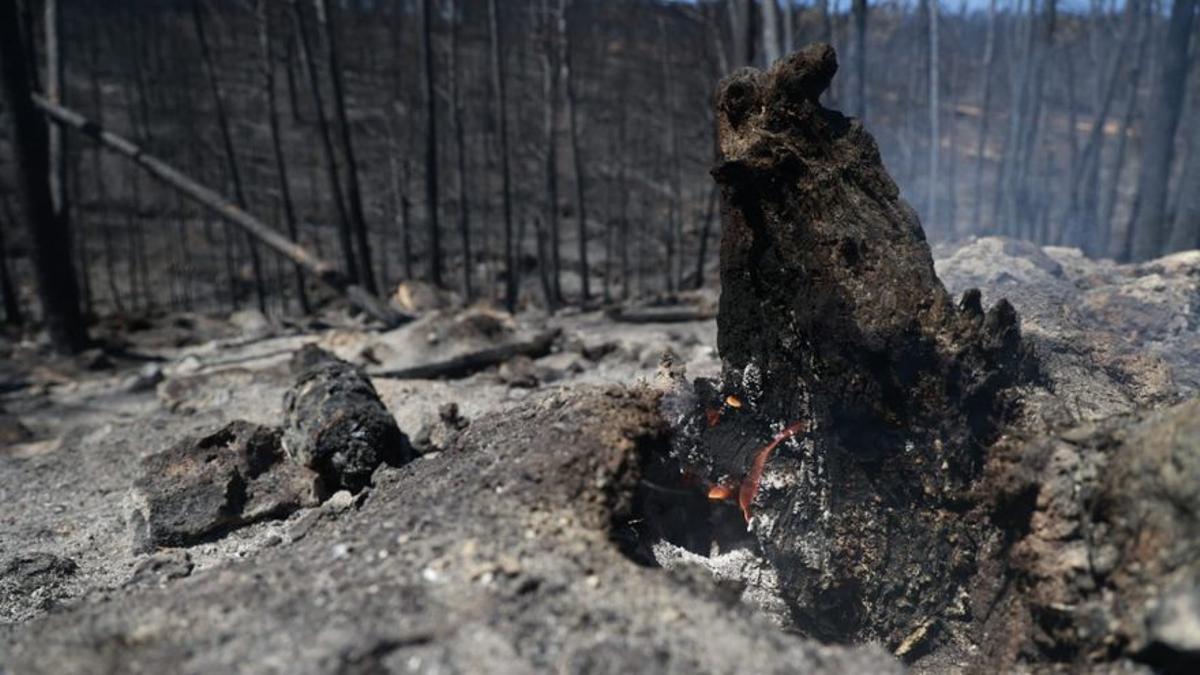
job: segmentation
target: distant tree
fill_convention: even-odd
[[[867,22],[868,9],[867,0],[852,0],[852,10],[854,18],[855,32],[854,70],[855,90],[855,115],[861,119],[865,119],[866,111],[866,96],[867,88],[866,84]]]
[[[580,136],[578,113],[579,106],[572,66],[572,43],[568,20],[568,12],[570,5],[568,0],[560,0],[558,16],[559,45],[561,50],[560,65],[562,69],[565,92],[574,171],[575,175],[578,251],[580,268],[582,301],[586,302],[591,298],[590,273],[588,253],[587,210],[586,193],[587,189],[584,151]]]
[[[202,63],[210,85],[213,98],[217,122],[229,177],[233,185],[236,203],[241,209],[247,209],[248,205],[238,157],[233,139],[225,103],[225,95],[216,68],[215,62],[208,42],[201,0],[191,0],[192,14]],[[257,242],[247,237],[252,264],[258,308],[265,313],[267,309],[265,281]]]
[[[347,181],[346,193],[353,232],[356,242],[359,261],[360,279],[366,289],[372,293],[377,293],[378,289],[375,278],[369,234],[363,204],[357,158],[346,108],[346,97],[337,39],[336,11],[337,3],[332,4],[327,0],[316,0],[316,14],[324,29],[334,108],[343,152],[345,156]]]
[[[20,30],[21,20],[16,0],[0,0],[0,65],[12,128],[12,136],[17,162],[20,195],[23,201],[23,216],[28,226],[39,297],[51,344],[59,352],[72,353],[82,350],[89,341],[80,308],[78,284],[72,260],[69,232],[65,222],[56,216],[50,188],[49,139],[46,121],[35,108],[31,99],[33,89],[30,77],[31,67]]]
[[[496,121],[499,133],[502,177],[504,226],[505,272],[505,303],[509,312],[515,311],[518,299],[518,271],[514,248],[512,203],[506,86],[503,45],[499,9],[497,0],[488,0],[489,16],[489,38],[492,66],[491,71],[492,87],[495,98]]]
[[[780,58],[780,36],[778,14],[778,9],[776,5],[776,0],[762,0],[762,36],[761,40],[763,46],[764,66],[768,68]]]
[[[1169,228],[1166,214],[1167,194],[1175,145],[1174,140],[1182,111],[1188,72],[1190,65],[1189,48],[1198,0],[1174,0],[1162,49],[1158,78],[1153,85],[1144,133],[1137,194],[1137,205],[1130,223],[1131,245],[1126,257],[1139,262],[1162,254]],[[1194,190],[1195,186],[1184,187]]]
[[[422,9],[422,26],[425,84],[426,126],[425,178],[426,192],[427,222],[429,241],[428,261],[430,282],[437,286],[442,286],[442,255],[440,242],[438,166],[438,144],[436,75],[435,52],[433,46],[433,17],[434,9],[432,0],[423,0]]]
[[[0,297],[4,311],[6,323],[12,325],[20,325],[24,323],[24,316],[10,269],[5,229],[16,224],[7,195],[0,195],[0,204],[3,208],[0,213],[3,219],[0,223]]]
[[[271,13],[271,4],[269,0],[256,0],[256,10],[262,66],[263,85],[266,102],[266,114],[271,137],[271,146],[287,232],[292,241],[298,241],[298,225],[288,176],[287,165],[283,151],[275,86]],[[298,264],[293,268],[298,300],[304,314],[310,313],[311,309],[307,295],[303,272]]]

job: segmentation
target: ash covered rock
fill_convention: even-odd
[[[17,555],[5,561],[0,567],[0,623],[18,622],[34,615],[37,611],[48,609],[61,599],[69,595],[66,588],[79,571],[78,565],[70,558],[44,552],[32,552]]]
[[[145,457],[141,463],[141,472],[131,491],[129,521],[135,550],[148,551],[165,546],[188,546],[208,540],[232,529],[265,519],[283,517],[301,508],[318,504],[322,489],[319,476],[311,470],[288,461],[280,446],[280,431],[239,420],[205,436],[187,438],[161,452]]]
[[[1200,667],[1200,492],[1200,401],[1193,401],[1159,411],[1116,418],[1063,431],[1025,443],[1001,443],[993,452],[980,491],[990,518],[1013,536],[993,542],[986,555],[1005,561],[1009,572],[1003,578],[982,574],[976,588],[978,606],[995,608],[982,623],[991,657],[1008,662],[1021,659],[1058,661],[1086,665],[1126,656],[1160,667]]]
[[[895,650],[914,651],[913,636],[934,634],[930,624],[963,614],[964,583],[975,567],[966,524],[960,516],[962,493],[982,471],[985,445],[1013,413],[1015,386],[1035,378],[1036,364],[1022,343],[1016,311],[1003,299],[985,311],[978,291],[968,291],[956,305],[938,279],[920,223],[882,166],[876,144],[858,121],[822,107],[818,100],[838,68],[832,47],[815,44],[777,63],[768,73],[745,69],[723,81],[717,98],[719,159],[713,174],[721,188],[723,228],[718,344],[723,363],[722,382],[696,385],[697,411],[684,425],[700,436],[694,447],[681,449],[684,458],[736,498],[752,525],[766,560],[775,568],[795,625],[805,632],[829,640],[882,640]]]
[[[291,360],[290,369],[297,382],[284,395],[284,423],[283,446],[293,459],[319,473],[331,489],[345,488],[356,492],[366,486],[376,468],[382,464],[400,465],[412,459],[414,454],[407,439],[380,398],[368,377],[358,368],[311,344],[297,351]]]

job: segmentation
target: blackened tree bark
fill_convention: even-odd
[[[1189,47],[1196,12],[1197,0],[1174,0],[1162,50],[1159,76],[1154,85],[1147,117],[1138,184],[1138,206],[1131,220],[1131,247],[1126,257],[1135,260],[1146,260],[1162,253],[1168,229],[1166,214],[1167,193],[1171,166],[1174,154],[1174,139],[1182,111],[1188,72],[1190,66]]]
[[[256,8],[263,73],[263,83],[267,107],[268,126],[270,131],[272,148],[284,218],[289,238],[296,243],[299,239],[297,219],[290,187],[286,162],[283,153],[275,88],[274,63],[272,53],[272,40],[271,7],[268,0],[257,0]],[[293,269],[294,273],[298,300],[304,314],[310,313],[311,309],[304,283],[303,271],[299,265],[294,265]]]
[[[578,101],[572,68],[572,47],[567,15],[569,4],[567,0],[560,0],[558,18],[561,55],[560,59],[566,96],[568,120],[575,177],[577,218],[578,218],[578,251],[580,262],[580,268],[582,301],[587,302],[591,297],[588,249],[586,186],[585,162],[579,136],[578,111]]]
[[[548,307],[553,311],[563,300],[561,285],[561,260],[558,183],[558,139],[559,71],[557,67],[558,51],[555,46],[556,29],[551,26],[552,20],[557,26],[557,20],[552,16],[561,9],[551,6],[549,0],[542,1],[543,22],[543,47],[541,56],[543,76],[543,129],[545,146],[544,163],[546,202],[546,213],[545,226],[547,230],[549,257],[544,262],[549,262],[553,293]]]
[[[425,177],[428,237],[429,237],[429,280],[436,286],[442,286],[442,259],[440,239],[438,174],[438,146],[436,72],[435,55],[433,47],[433,16],[434,9],[432,0],[423,0],[422,6],[424,70],[426,106],[426,132]]]
[[[191,4],[194,24],[200,50],[200,56],[212,91],[217,122],[230,179],[233,186],[237,205],[244,210],[248,208],[243,182],[224,100],[224,96],[208,41],[205,27],[201,0],[193,0]],[[263,313],[267,312],[265,282],[257,243],[247,236],[252,264],[258,308]]]
[[[974,200],[971,224],[978,231],[981,227],[982,206],[984,201],[983,186],[983,178],[992,102],[992,77],[995,54],[996,19],[996,0],[989,0],[987,15],[987,24],[983,60],[982,64],[983,90],[980,111],[980,127],[976,150],[976,161],[974,185]]]
[[[459,22],[457,2],[450,0],[451,25],[450,30],[450,61],[449,65],[451,94],[454,127],[455,131],[459,206],[458,215],[463,264],[464,297],[469,304],[475,298],[472,277],[473,263],[470,230],[470,204],[466,152],[465,110],[462,98],[462,79],[459,70]]]
[[[489,34],[492,62],[491,72],[493,88],[496,98],[496,113],[500,139],[501,168],[502,176],[505,243],[506,279],[505,303],[509,312],[515,311],[518,298],[517,272],[514,252],[510,164],[505,71],[503,57],[504,53],[499,11],[496,0],[488,0],[489,16]]]
[[[352,237],[352,227],[342,190],[339,170],[329,122],[325,111],[319,73],[313,55],[312,42],[298,0],[290,0],[293,19],[300,42],[304,68],[308,74],[328,180],[339,219],[338,238],[347,273],[351,280],[357,282],[360,277],[358,262],[354,249]]]
[[[345,155],[347,180],[346,192],[353,231],[357,245],[360,270],[360,279],[367,290],[372,293],[377,293],[369,234],[362,202],[362,194],[354,145],[347,115],[342,70],[339,58],[339,48],[337,40],[336,13],[336,4],[330,4],[328,0],[317,0],[317,17],[324,27],[328,61],[333,93],[333,103],[343,151]]]
[[[16,221],[9,203],[8,196],[0,196],[0,200],[3,210],[0,214],[5,218],[0,224],[0,300],[2,300],[6,324],[18,326],[24,323],[24,317],[8,262],[8,254],[6,244],[5,229],[16,225]]]
[[[24,218],[28,225],[39,296],[51,344],[58,351],[66,353],[80,352],[89,342],[79,305],[78,283],[70,252],[70,238],[66,223],[56,217],[49,182],[49,142],[46,122],[36,110],[31,100],[32,86],[28,61],[20,29],[20,15],[16,0],[0,0],[0,63],[10,114]]]

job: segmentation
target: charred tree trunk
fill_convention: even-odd
[[[272,149],[283,212],[289,238],[294,242],[299,242],[298,224],[291,192],[286,162],[284,158],[275,88],[274,63],[272,52],[272,38],[271,7],[268,0],[257,0],[256,9],[262,62],[264,91],[267,104],[267,113]],[[304,283],[303,271],[298,264],[293,267],[298,300],[302,310],[306,314],[310,313],[311,309]]]
[[[347,183],[346,192],[353,232],[357,244],[360,279],[367,291],[374,294],[378,292],[378,287],[375,279],[369,233],[362,201],[362,196],[355,149],[346,109],[345,95],[337,35],[335,3],[331,5],[328,0],[316,0],[317,18],[324,28],[330,76],[333,90],[333,103],[346,164]]]
[[[360,278],[358,260],[354,250],[352,235],[353,230],[342,191],[341,180],[331,132],[324,105],[319,73],[316,67],[311,39],[298,0],[289,0],[296,31],[300,41],[304,68],[308,75],[323,153],[323,157],[330,190],[333,194],[334,201],[338,217],[338,237],[342,254],[348,277],[357,283]]]
[[[440,243],[438,165],[437,95],[435,83],[436,66],[433,45],[433,13],[434,9],[432,0],[423,0],[422,11],[426,117],[425,178],[428,234],[429,240],[429,280],[436,286],[442,286],[442,256]]]
[[[929,165],[926,216],[927,225],[936,232],[941,223],[939,219],[937,190],[940,181],[940,81],[939,36],[939,0],[928,0],[928,8],[929,72]]]
[[[450,5],[451,22],[450,31],[450,60],[449,67],[453,121],[455,130],[459,207],[458,215],[463,264],[463,288],[466,301],[469,305],[474,300],[474,291],[472,278],[473,264],[470,230],[470,200],[466,150],[465,109],[462,97],[462,79],[459,70],[459,20],[457,3],[451,0]]]
[[[761,0],[762,6],[762,40],[765,66],[769,67],[780,58],[778,14],[775,0]]]
[[[7,196],[3,194],[0,198],[3,208],[1,213],[4,219],[0,226],[0,300],[3,304],[6,325],[19,326],[24,323],[24,316],[20,303],[9,265],[8,250],[6,244],[6,228],[17,224]]]
[[[505,70],[504,61],[503,35],[501,29],[498,0],[488,0],[489,16],[489,37],[492,63],[491,72],[493,90],[496,96],[496,114],[500,140],[500,156],[503,191],[502,195],[504,219],[505,276],[505,303],[509,312],[515,311],[518,300],[517,273],[513,238],[512,201]]]
[[[208,42],[202,11],[201,0],[191,0],[192,13],[202,61],[209,83],[214,102],[216,118],[231,182],[233,186],[237,205],[244,210],[248,208],[238,159],[236,153],[224,100],[224,96]],[[265,282],[257,243],[248,237],[248,241],[255,285],[256,296],[259,310],[265,314],[267,310]]]
[[[590,269],[588,254],[588,243],[585,163],[580,138],[578,118],[578,103],[572,67],[572,46],[567,16],[569,5],[568,0],[559,0],[558,25],[561,55],[560,62],[566,97],[568,119],[575,180],[576,204],[578,223],[578,248],[581,282],[581,300],[584,304],[591,299]]]
[[[39,298],[52,347],[61,352],[72,353],[83,349],[89,342],[80,308],[78,284],[71,256],[70,236],[66,223],[56,216],[49,180],[49,141],[46,122],[38,113],[31,100],[32,88],[30,69],[20,29],[21,22],[16,0],[0,0],[0,66],[12,127],[23,216],[28,225]]]
[[[561,283],[561,258],[558,175],[558,118],[560,71],[557,65],[559,50],[555,48],[557,18],[552,18],[556,12],[561,12],[561,6],[550,6],[550,0],[542,0],[543,18],[543,47],[541,56],[543,81],[543,124],[545,148],[544,166],[546,199],[545,218],[548,240],[550,272],[553,290],[552,301],[548,306],[552,312],[563,302]]]
[[[1100,216],[1100,225],[1103,230],[1104,251],[1108,257],[1116,259],[1125,255],[1129,231],[1128,224],[1118,232],[1114,232],[1114,221],[1119,192],[1119,188],[1127,154],[1128,142],[1137,112],[1138,89],[1143,73],[1150,41],[1148,37],[1151,29],[1154,2],[1146,2],[1137,41],[1138,47],[1132,69],[1127,77],[1128,83],[1126,99],[1119,129],[1114,159],[1102,196]]]
[[[855,107],[854,115],[860,119],[865,119],[867,105],[866,100],[866,65],[868,4],[866,0],[852,0],[852,7],[855,29],[855,64]]]
[[[1159,76],[1153,88],[1147,117],[1137,192],[1138,205],[1130,224],[1132,245],[1126,257],[1139,262],[1162,254],[1167,234],[1166,209],[1168,187],[1174,153],[1174,140],[1182,111],[1188,72],[1190,67],[1189,46],[1196,12],[1197,0],[1174,0],[1164,42]]]
[[[981,66],[983,82],[983,90],[980,111],[980,127],[978,140],[976,146],[976,160],[974,184],[974,202],[970,225],[978,232],[984,230],[981,220],[984,199],[983,186],[983,179],[989,129],[989,125],[991,117],[993,70],[995,55],[996,23],[996,0],[989,0],[983,61]]]

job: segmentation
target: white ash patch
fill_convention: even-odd
[[[781,593],[779,580],[775,571],[766,561],[750,550],[742,548],[707,556],[697,554],[669,542],[661,541],[652,546],[652,552],[657,563],[666,570],[678,569],[689,565],[699,567],[710,573],[716,581],[741,583],[744,587],[741,596],[742,601],[755,607],[776,624],[782,626],[787,625],[788,610]]]

